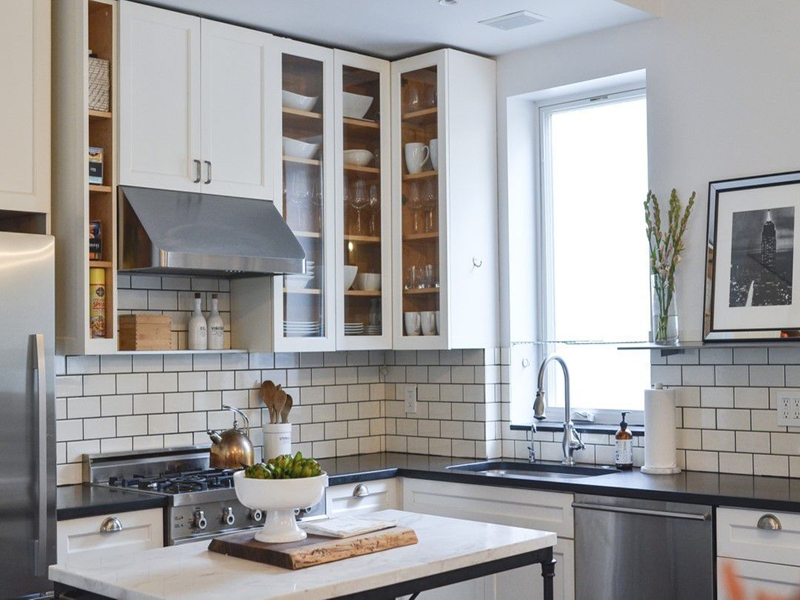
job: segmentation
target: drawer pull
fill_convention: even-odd
[[[100,533],[107,534],[122,531],[123,527],[120,521],[117,517],[107,517],[103,522],[100,527]]]
[[[767,530],[781,530],[782,526],[780,522],[776,516],[772,514],[765,514],[758,520],[757,527],[758,529]]]
[[[354,489],[353,493],[353,497],[360,498],[365,497],[370,495],[369,489],[363,484],[358,484]]]

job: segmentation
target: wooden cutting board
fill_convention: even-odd
[[[254,540],[254,532],[237,533],[213,539],[209,545],[209,551],[290,569],[299,569],[353,557],[418,543],[418,539],[413,529],[405,527],[393,527],[393,528],[344,539],[323,537],[309,534],[305,540],[285,543],[265,543]]]

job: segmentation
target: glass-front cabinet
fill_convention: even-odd
[[[389,115],[390,109],[389,62],[337,50],[335,55],[336,155],[336,289],[337,349],[382,349],[391,347],[391,256],[390,161]]]
[[[497,207],[495,62],[484,58],[449,49],[400,60],[392,63],[393,251],[394,326],[393,347],[399,349],[492,348],[497,344],[499,324],[497,264]]]
[[[274,280],[274,338],[276,351],[321,351],[335,349],[335,311],[333,291],[336,271],[334,264],[334,145],[333,50],[289,40],[282,40],[280,58],[281,104],[280,135],[281,148],[276,154],[281,157],[280,186],[274,196],[280,199],[282,215],[306,251],[306,273],[276,276]]]

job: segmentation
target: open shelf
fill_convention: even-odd
[[[95,193],[111,193],[113,190],[112,186],[89,184],[89,191]]]
[[[420,288],[404,289],[403,292],[404,295],[424,295],[437,294],[440,292],[440,288]]]
[[[381,125],[378,122],[351,118],[343,118],[343,124],[348,126],[364,128],[379,130]]]
[[[347,242],[352,241],[352,242],[367,243],[371,243],[380,244],[382,239],[378,236],[356,235],[351,235],[345,234],[343,239]]]
[[[438,107],[433,107],[420,110],[404,113],[402,118],[403,122],[420,125],[425,125],[437,122],[438,116]]]
[[[302,164],[319,166],[321,165],[321,161],[317,159],[308,159],[288,156],[284,155],[282,160],[285,162]]]
[[[402,178],[404,182],[405,181],[424,179],[438,176],[438,171],[421,171],[420,173],[412,174],[404,174]]]
[[[380,169],[373,167],[362,166],[354,165],[349,165],[345,164],[347,165],[343,165],[344,170],[347,171],[366,173],[378,175],[380,174]]]
[[[98,120],[105,120],[114,118],[112,112],[108,111],[91,110],[91,108],[88,112],[89,120],[91,122]]]
[[[306,111],[284,107],[282,109],[283,114],[297,117],[301,117],[310,119],[321,120],[323,119],[323,115],[320,113],[310,111]]]

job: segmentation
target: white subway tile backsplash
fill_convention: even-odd
[[[769,408],[769,392],[768,388],[755,387],[739,388],[734,388],[734,407],[741,408],[764,409]]]
[[[101,415],[100,402],[100,398],[96,396],[89,396],[85,397],[67,398],[67,418],[74,419],[92,417],[98,417]]]

